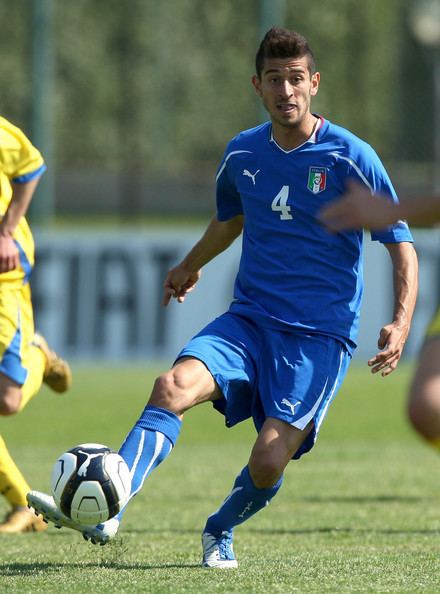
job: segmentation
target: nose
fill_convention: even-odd
[[[283,80],[280,84],[279,92],[282,97],[289,97],[293,94],[293,90],[292,86],[288,80]]]

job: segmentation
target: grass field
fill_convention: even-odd
[[[437,594],[440,590],[440,458],[413,435],[404,418],[405,393],[411,369],[402,365],[398,372],[386,379],[370,376],[367,368],[353,367],[326,420],[315,449],[300,461],[290,464],[282,490],[270,507],[236,530],[235,547],[240,569],[233,571],[205,570],[200,567],[200,533],[207,515],[216,508],[229,491],[236,474],[246,462],[255,431],[249,423],[227,431],[223,426],[222,417],[206,404],[188,413],[175,453],[149,478],[143,490],[130,504],[119,536],[106,547],[91,546],[77,532],[51,527],[45,533],[1,537],[0,592],[23,593],[45,592],[194,593],[418,592]],[[48,490],[51,465],[60,453],[78,443],[95,440],[117,448],[145,403],[155,372],[141,369],[75,369],[75,384],[71,395],[59,398],[44,390],[19,417],[1,420],[1,433],[35,489]],[[4,500],[0,500],[0,512],[6,511]]]

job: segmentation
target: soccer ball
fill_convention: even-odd
[[[51,479],[52,492],[56,504],[66,516],[79,523],[95,525],[110,519],[120,511],[127,501],[130,493],[131,483],[130,473],[127,465],[121,456],[103,444],[85,443],[77,446],[62,454],[56,461],[53,467]]]

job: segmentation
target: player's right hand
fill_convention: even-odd
[[[0,273],[7,272],[13,270],[18,267],[19,263],[19,253],[14,241],[11,237],[0,235]]]
[[[187,293],[191,292],[194,288],[201,275],[201,271],[191,272],[186,271],[180,263],[179,265],[169,271],[163,285],[164,292],[163,295],[163,305],[167,306],[172,298],[176,298],[179,303],[183,303]]]

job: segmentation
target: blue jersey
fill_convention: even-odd
[[[319,118],[317,129],[307,142],[290,151],[283,150],[272,137],[272,128],[269,122],[241,133],[230,142],[217,174],[217,216],[220,221],[226,221],[240,214],[244,215],[242,253],[230,311],[249,318],[264,326],[283,330],[325,334],[341,340],[350,351],[355,347],[363,289],[362,256],[363,231],[349,231],[329,235],[317,218],[317,213],[323,205],[339,197],[344,191],[347,178],[354,178],[366,184],[374,192],[388,195],[396,202],[397,197],[388,175],[376,153],[369,145],[341,127]],[[372,233],[372,238],[386,244],[413,240],[406,223],[400,222],[382,231]]]

